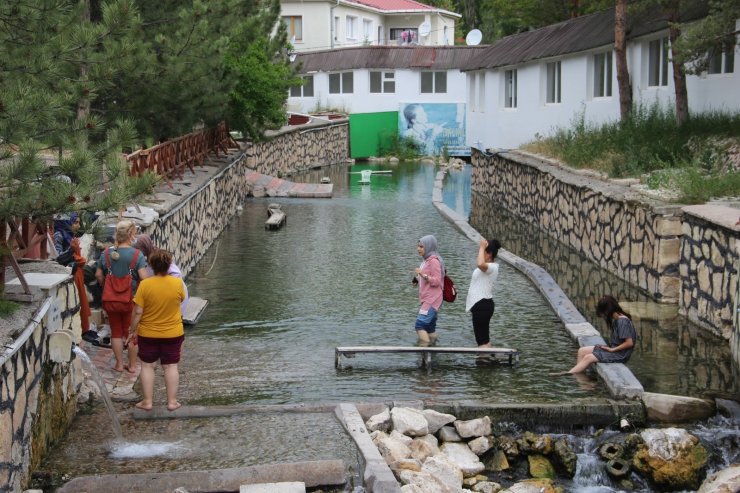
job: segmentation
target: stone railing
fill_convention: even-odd
[[[38,467],[43,456],[51,444],[65,434],[76,412],[76,393],[83,380],[78,359],[70,364],[72,343],[80,340],[79,298],[71,276],[64,274],[42,274],[44,289],[34,288],[38,308],[31,319],[0,356],[2,400],[0,404],[0,492],[19,492],[28,486],[29,472]],[[41,274],[27,275],[33,277]]]
[[[551,237],[567,245],[598,265],[658,301],[666,303],[677,303],[680,311],[692,321],[729,340],[735,361],[740,363],[740,329],[733,329],[733,308],[737,302],[740,231],[734,224],[739,212],[734,209],[705,206],[676,206],[648,198],[617,182],[600,179],[567,169],[552,162],[521,153],[485,154],[473,151],[473,209],[470,222],[475,226],[476,216],[485,219],[486,204],[496,204],[526,223],[537,226]]]
[[[347,118],[322,121],[314,121],[304,125],[293,127],[288,127],[276,132],[266,132],[267,141],[252,144],[248,152],[250,156],[250,168],[264,174],[280,177],[292,174],[298,171],[343,162],[349,157],[349,126]]]

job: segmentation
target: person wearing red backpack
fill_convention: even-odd
[[[415,325],[419,345],[426,346],[433,345],[437,341],[436,324],[439,310],[443,300],[443,280],[445,273],[444,263],[437,251],[437,241],[434,235],[426,235],[417,242],[417,251],[424,259],[420,266],[415,269],[416,275],[413,279],[414,284],[418,283],[420,306]]]
[[[116,361],[113,370],[120,372],[126,370],[130,373],[135,373],[137,360],[137,345],[129,345],[128,350],[128,365],[124,366],[123,361],[124,341],[128,339],[128,332],[130,325],[134,306],[133,297],[139,281],[149,277],[146,258],[140,251],[134,248],[132,244],[137,232],[137,227],[133,222],[125,220],[117,223],[115,234],[116,245],[105,249],[98,259],[96,274],[97,281],[103,288],[103,308],[107,314],[111,332],[111,344]]]

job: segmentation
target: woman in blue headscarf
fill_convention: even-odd
[[[415,325],[419,345],[427,346],[435,343],[437,339],[436,328],[437,316],[443,300],[442,288],[445,271],[443,260],[437,251],[437,241],[434,235],[428,235],[421,238],[417,244],[417,251],[424,259],[420,266],[415,269],[414,283],[418,283],[420,306]]]
[[[80,227],[80,220],[78,214],[73,212],[66,216],[62,216],[54,220],[54,245],[58,255],[63,258],[57,260],[66,265],[74,261],[71,251],[71,243]],[[65,252],[69,254],[62,257]]]

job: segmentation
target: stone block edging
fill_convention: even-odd
[[[606,344],[598,331],[589,323],[546,270],[538,265],[525,260],[501,248],[498,257],[522,272],[532,281],[556,313],[573,339],[578,343],[580,347],[597,344]],[[624,364],[618,363],[603,364],[596,363],[597,372],[604,381],[611,395],[616,398],[633,399],[639,399],[644,391],[643,387],[634,375]],[[442,201],[442,192],[441,188],[446,171],[439,171],[435,178],[432,201],[439,213],[472,241],[478,243],[483,236],[468,224],[465,218],[447,206]]]

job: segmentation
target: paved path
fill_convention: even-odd
[[[333,184],[297,183],[267,175],[262,174],[255,171],[249,171],[246,176],[247,183],[251,190],[253,196],[258,197],[262,196],[275,197],[319,198],[331,198],[333,191]]]
[[[138,379],[140,372],[140,364],[138,364],[135,373],[123,372],[117,372],[113,370],[115,359],[112,349],[97,346],[85,341],[81,341],[80,346],[88,355],[104,381],[108,392],[114,401],[131,401],[140,399],[138,393],[133,390],[134,385]],[[124,362],[127,355],[124,352]]]

